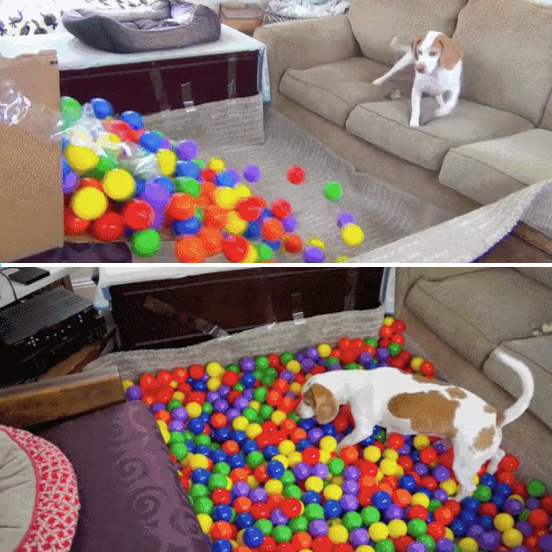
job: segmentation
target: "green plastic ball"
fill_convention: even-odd
[[[432,552],[435,548],[435,541],[434,539],[431,535],[425,534],[417,536],[417,540],[421,542],[425,545],[428,552]]]
[[[259,243],[255,246],[257,250],[258,260],[261,261],[271,260],[274,256],[274,252],[271,247],[266,244],[262,243]]]
[[[292,530],[287,526],[282,525],[278,525],[273,528],[271,535],[277,543],[284,542],[290,542],[292,535]]]
[[[530,497],[539,498],[543,496],[546,492],[546,486],[544,482],[538,479],[532,479],[527,482],[526,488],[527,486],[527,491]]]
[[[309,521],[304,515],[301,515],[291,519],[288,522],[288,526],[294,533],[307,530]]]
[[[235,373],[239,373],[240,371],[239,366],[235,364],[228,364],[225,369],[226,371],[230,371]]]
[[[267,519],[259,519],[255,521],[254,526],[256,526],[263,534],[264,535],[270,535],[273,529],[273,524]]]
[[[193,162],[201,169],[206,167],[206,163],[202,160],[195,158],[197,159],[193,159]]]
[[[141,257],[153,257],[159,250],[161,241],[159,233],[156,230],[148,228],[148,229],[137,231],[132,236],[130,245],[134,254]]]
[[[250,423],[256,422],[258,418],[258,414],[256,410],[251,407],[247,407],[243,409],[242,414]]]
[[[194,434],[190,431],[187,429],[185,429],[183,433],[185,441],[186,440],[192,440],[192,442],[194,438]]]
[[[519,515],[519,521],[527,521],[530,511],[528,508],[524,508],[520,514]]]
[[[177,443],[182,443],[186,440],[185,439],[183,434],[177,431],[171,431],[169,435],[169,439],[168,444],[170,446]]]
[[[339,201],[342,197],[342,186],[338,182],[330,181],[325,183],[323,190],[324,195],[328,200],[333,201]]]
[[[181,442],[182,443],[174,443],[174,444],[170,446],[170,450],[172,454],[173,454],[177,461],[180,461],[184,459],[188,453],[188,450],[185,444]]]
[[[265,387],[258,387],[254,389],[253,394],[253,398],[257,401],[261,403],[265,402],[268,391]]]
[[[384,539],[375,543],[374,548],[375,552],[393,552],[395,551],[395,547],[392,541],[388,539]]]
[[[255,366],[258,368],[262,370],[268,369],[270,366],[268,358],[265,356],[258,356],[256,357],[255,358]]]
[[[473,492],[473,497],[480,501],[481,502],[485,502],[489,501],[492,496],[492,492],[490,488],[488,486],[484,485],[478,485],[474,493]]]
[[[221,474],[225,476],[227,476],[230,474],[231,470],[230,466],[225,462],[219,462],[213,465],[213,473],[216,474]]]
[[[335,358],[337,357],[333,357],[329,356],[325,361],[325,366],[328,367],[334,364],[339,364],[339,359]]]
[[[284,487],[293,484],[295,481],[295,476],[291,470],[287,469],[286,469],[280,478],[280,480],[284,486]]]
[[[233,385],[232,389],[239,392],[243,392],[245,388],[245,386],[240,382],[238,382],[234,385]]]
[[[328,469],[331,475],[340,475],[343,471],[345,466],[344,461],[340,458],[332,458],[328,463]]]
[[[175,186],[175,191],[178,193],[184,193],[188,194],[193,197],[199,197],[200,191],[200,187],[199,183],[195,178],[187,177],[177,177],[173,179]]]
[[[208,447],[211,443],[211,441],[210,436],[202,433],[201,434],[195,435],[193,439],[195,445],[200,446],[204,445],[203,446],[207,445]]]
[[[201,408],[202,410],[202,412],[210,414],[213,412],[213,406],[211,402],[205,401],[207,402],[204,402]]]
[[[442,505],[441,502],[435,499],[431,499],[427,508],[429,512],[433,512]]]
[[[294,355],[292,353],[288,352],[284,352],[279,357],[281,364],[285,366],[287,363],[294,359]]]
[[[182,406],[182,402],[178,400],[174,399],[172,399],[172,400],[168,402],[166,407],[167,411],[172,412],[173,409]]]
[[[210,493],[210,492],[206,485],[200,483],[196,483],[191,485],[189,491],[189,496],[191,500],[202,497],[207,497]]]
[[[415,538],[427,533],[427,527],[426,523],[422,520],[418,518],[412,518],[407,524],[407,530],[408,534],[409,534]]]
[[[356,370],[360,368],[358,364],[355,362],[351,362],[342,367],[344,368],[342,369],[349,370]]]
[[[381,428],[374,436],[374,439],[380,441],[384,443],[386,439],[386,433],[385,429]]]
[[[323,508],[320,504],[314,503],[310,503],[305,506],[304,510],[304,514],[306,518],[310,521],[317,519],[324,519],[324,512]]]
[[[378,343],[377,339],[376,339],[372,337],[368,337],[364,340],[364,344],[372,347],[377,348],[377,343]]]
[[[213,474],[209,477],[208,484],[208,488],[211,490],[218,489],[222,489],[226,488],[227,483],[226,478],[223,474],[215,473],[211,473]]]
[[[353,511],[348,511],[343,515],[342,520],[343,525],[349,532],[356,528],[360,528],[363,522],[361,515],[357,512]]]
[[[381,515],[378,509],[373,506],[367,506],[362,509],[360,513],[363,522],[367,527],[374,523],[380,520]]]
[[[210,515],[212,511],[214,506],[212,501],[206,497],[198,497],[193,502],[193,508],[196,514],[200,514],[201,513]]]
[[[285,498],[293,498],[300,499],[302,495],[302,491],[301,490],[297,485],[291,484],[292,485],[285,486],[282,493]]]
[[[260,418],[264,421],[269,419],[274,411],[274,407],[270,405],[266,404],[262,404],[260,408],[258,413]]]
[[[63,125],[64,130],[78,122],[81,117],[82,113],[81,106],[79,102],[73,98],[68,96],[63,96],[60,100],[60,107],[61,117]]]
[[[390,343],[387,348],[390,355],[392,356],[396,356],[401,352],[402,348],[399,344],[395,343]]]
[[[288,418],[295,422],[299,422],[300,420],[300,418],[296,413],[292,412],[288,414]]]
[[[249,467],[254,468],[258,467],[260,465],[264,462],[264,458],[262,453],[259,451],[253,451],[249,453],[248,453],[246,457],[246,462]]]

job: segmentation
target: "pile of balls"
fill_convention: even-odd
[[[63,137],[62,188],[65,200],[64,221],[65,234],[69,236],[91,235],[95,239],[106,242],[128,238],[134,255],[152,257],[159,251],[163,232],[174,239],[174,253],[179,262],[201,262],[220,253],[230,262],[271,262],[277,250],[299,255],[303,250],[303,241],[296,232],[297,222],[288,201],[279,197],[269,204],[259,195],[253,193],[249,185],[261,181],[261,170],[254,164],[247,165],[239,172],[226,166],[222,159],[212,158],[207,161],[199,160],[197,144],[189,140],[172,142],[159,131],[145,130],[140,114],[128,110],[115,119],[111,103],[97,97],[83,107],[74,98],[62,97],[61,104]],[[326,198],[336,201],[341,197],[341,186],[336,182],[327,182],[323,191]],[[300,185],[304,180],[304,170],[294,166],[287,170],[288,182]],[[305,252],[305,262],[320,262],[324,260]],[[347,245],[354,246],[362,242],[357,239],[343,238]],[[342,230],[350,237],[353,223],[350,228]]]
[[[300,419],[293,413],[303,384],[310,375],[329,370],[370,370],[384,365],[433,378],[433,364],[404,350],[404,323],[386,316],[376,338],[357,339],[341,338],[334,347],[325,342],[296,352],[260,355],[224,367],[215,361],[141,375],[137,384],[125,379],[124,386],[127,400],[142,400],[152,411],[202,529],[214,552],[434,552],[470,552],[504,550],[519,552],[552,552],[552,498],[542,481],[535,479],[523,483],[514,476],[519,460],[507,453],[494,476],[479,470],[475,494],[459,502],[453,499],[458,487],[452,470],[453,452],[441,439],[421,435],[405,436],[376,427],[372,436],[358,445],[335,452],[338,443],[351,429],[352,420],[347,407],[343,407],[333,422],[320,426],[312,419]]]

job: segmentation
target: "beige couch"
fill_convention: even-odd
[[[552,4],[541,5],[525,0],[412,0],[354,0],[348,15],[269,25],[257,29],[254,36],[266,43],[272,95],[272,105],[361,169],[408,191],[458,215],[552,176]],[[380,87],[370,84],[395,62],[397,55],[389,45],[394,35],[408,45],[412,37],[430,30],[440,30],[460,42],[465,49],[462,97],[454,113],[444,118],[431,120],[435,104],[433,99],[424,97],[421,128],[408,127],[410,103],[407,97],[397,100],[388,99],[397,88],[405,96],[409,95],[412,68]],[[552,198],[529,222],[533,227],[550,234]]]
[[[473,391],[497,408],[508,407],[519,396],[521,388],[517,376],[497,359],[496,351],[501,349],[525,360],[533,373],[535,384],[535,393],[529,410],[519,420],[505,427],[503,445],[505,449],[517,455],[522,462],[521,475],[544,479],[548,486],[552,486],[552,409],[549,404],[552,393],[552,334],[533,337],[533,332],[552,322],[552,268],[417,268],[398,268],[396,278],[396,313],[406,324],[408,334],[422,353],[435,362],[439,376]]]

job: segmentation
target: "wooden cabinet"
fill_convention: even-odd
[[[178,279],[120,285],[111,287],[113,315],[118,326],[123,350],[146,348],[186,346],[210,339],[201,329],[207,323],[210,327],[217,326],[232,333],[275,322],[291,320],[296,316],[312,317],[317,315],[344,311],[368,309],[378,307],[383,268],[278,268],[259,268],[213,273]]]

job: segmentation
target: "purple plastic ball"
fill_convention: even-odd
[[[160,149],[163,149],[172,150],[172,145],[170,141],[167,137],[163,137],[160,144]]]
[[[311,473],[311,469],[309,465],[304,462],[298,462],[293,468],[293,472],[295,476],[298,480],[305,480]]]
[[[234,182],[234,184],[237,184],[239,182],[240,178],[239,173],[234,169],[230,168],[226,168],[225,171],[228,174],[230,174]]]
[[[234,407],[240,411],[247,407],[249,403],[249,402],[243,395],[238,397],[237,397],[235,401],[234,402]]]
[[[356,496],[351,494],[343,494],[343,495],[340,500],[341,505],[342,507],[345,511],[349,511],[356,510],[358,507],[359,502]]]
[[[449,479],[450,477],[450,470],[444,466],[436,466],[433,470],[432,474],[435,479],[439,482],[443,482]]]
[[[279,508],[275,508],[270,514],[270,521],[275,525],[286,525],[288,521],[288,519]]]
[[[324,252],[319,248],[315,246],[308,246],[303,251],[303,258],[305,262],[310,263],[322,263],[324,260]]]
[[[317,349],[318,348],[310,346],[312,347],[308,347],[305,351],[305,355],[309,358],[310,358],[314,361],[318,360],[319,358],[319,354]]]
[[[343,212],[338,215],[336,223],[339,228],[343,228],[345,225],[350,224],[355,224],[356,221],[356,217],[352,214],[351,213]]]
[[[157,402],[155,404],[154,402],[150,408],[150,411],[154,414],[159,411],[164,410],[165,410],[165,406],[163,403]]]
[[[147,182],[144,191],[141,195],[140,198],[150,204],[152,207],[160,209],[166,206],[168,202],[170,197],[170,193],[161,183],[153,181],[154,182]]]
[[[453,552],[454,550],[454,543],[452,540],[445,538],[441,538],[436,541],[434,550],[437,552]]]
[[[484,550],[492,550],[501,544],[501,533],[495,530],[490,531],[483,531],[476,539],[480,548]]]
[[[306,373],[307,373],[311,371],[315,364],[313,360],[309,358],[304,358],[301,362],[301,370]]]
[[[184,423],[182,421],[178,420],[172,420],[168,423],[167,427],[169,431],[183,432],[185,429]]]
[[[252,372],[255,368],[255,363],[254,359],[246,357],[240,360],[239,365],[240,370],[244,372]]]
[[[400,455],[409,455],[411,451],[411,447],[409,445],[405,444],[398,449],[397,448],[397,453]]]
[[[548,535],[543,535],[539,538],[537,542],[537,546],[541,551],[542,552],[552,552],[552,534],[546,534]]]
[[[319,427],[315,427],[308,431],[307,436],[310,441],[315,444],[324,436],[324,434],[323,430]]]
[[[184,422],[188,417],[187,410],[183,407],[177,407],[172,410],[171,415],[173,420],[178,420]]]
[[[198,151],[197,145],[192,141],[185,140],[178,143],[176,149],[176,154],[179,159],[183,161],[193,160],[197,155]]]
[[[249,498],[250,498],[252,502],[266,502],[267,498],[267,494],[265,490],[261,487],[257,487],[257,488],[251,490],[250,493]]]
[[[142,394],[141,390],[138,386],[134,385],[131,386],[126,389],[125,393],[126,399],[130,401],[134,400],[138,400],[140,399]]]
[[[414,541],[409,544],[407,548],[407,552],[427,552],[427,548],[426,547],[423,543],[418,541]]]
[[[243,175],[244,179],[248,182],[256,182],[260,180],[261,176],[261,169],[257,166],[252,164],[248,164],[243,167]]]
[[[416,473],[421,476],[427,475],[429,471],[429,469],[427,465],[421,462],[417,462],[419,463],[414,464],[413,468]]]
[[[361,353],[360,353],[357,359],[357,362],[363,366],[365,366],[369,365],[372,360],[373,356],[369,353],[367,352],[363,352]]]
[[[513,499],[507,499],[504,505],[504,511],[513,516],[519,515],[523,510],[523,506],[521,502],[519,500]]]
[[[528,537],[532,535],[533,529],[532,525],[527,521],[519,521],[515,523],[515,528],[519,530],[522,534],[524,537]]]
[[[343,470],[343,475],[344,479],[350,479],[355,480],[359,478],[360,476],[360,471],[356,466],[350,465]]]
[[[242,481],[238,481],[233,485],[232,490],[232,492],[237,496],[248,496],[250,492],[250,488],[248,484],[246,482]]]
[[[279,377],[289,383],[293,382],[294,376],[293,372],[292,372],[289,370],[285,369],[280,373]]]
[[[317,463],[312,467],[311,471],[312,475],[319,477],[321,479],[325,479],[328,475],[329,471],[328,466],[322,463]],[[323,432],[321,429],[320,431],[322,435],[320,436],[323,436]],[[318,429],[320,428],[315,428]]]
[[[389,357],[389,352],[387,348],[378,348],[376,351],[376,357],[380,362],[383,361],[387,361]]]
[[[228,410],[229,406],[227,401],[223,399],[216,399],[213,404],[213,410],[216,412],[224,413]]]
[[[226,413],[227,419],[228,421],[232,421],[235,418],[240,415],[240,411],[236,408],[230,408]]]
[[[229,386],[225,385],[221,385],[217,390],[220,395],[221,398],[225,398],[231,390]]]
[[[289,233],[295,231],[295,230],[297,226],[297,222],[294,216],[293,215],[289,215],[281,220],[281,222],[285,231]]]
[[[527,547],[526,547],[522,545],[517,545],[519,546],[512,547],[510,550],[510,552],[529,552]]]
[[[369,536],[367,530],[364,528],[360,527],[352,530],[349,535],[349,540],[350,544],[356,547],[363,545],[368,544],[369,540]]]
[[[62,182],[62,192],[65,194],[72,193],[76,188],[78,184],[79,178],[75,173],[71,171],[67,175]]]
[[[467,530],[467,536],[476,539],[480,534],[484,532],[484,531],[483,527],[477,524],[472,524]]]
[[[437,440],[433,445],[433,447],[438,454],[443,454],[449,449],[443,440]]]
[[[309,523],[308,528],[309,533],[312,537],[323,536],[327,534],[328,528],[326,521],[321,519],[314,519]]]
[[[353,480],[345,480],[341,485],[342,491],[347,494],[351,494],[355,495],[357,494],[359,490],[359,486],[357,482]]]
[[[442,503],[444,503],[447,499],[448,501],[448,494],[443,489],[437,488],[433,493],[433,498],[437,500]]]
[[[524,506],[530,510],[533,510],[539,508],[540,504],[540,499],[531,497],[527,499]]]
[[[397,504],[392,503],[385,511],[384,515],[387,520],[400,519],[403,517],[403,509]]]
[[[206,394],[206,401],[212,403],[213,403],[218,399],[221,397],[217,391],[208,391]]]
[[[252,388],[248,388],[243,391],[243,396],[249,401],[251,401],[253,398],[253,390]]]

